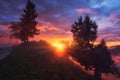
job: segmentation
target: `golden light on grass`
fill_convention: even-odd
[[[65,45],[59,42],[53,42],[52,45],[55,49],[55,53],[59,56],[63,56],[65,51]]]

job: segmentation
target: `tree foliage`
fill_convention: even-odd
[[[10,32],[11,34],[10,38],[13,38],[20,39],[20,31],[21,25],[20,27],[20,22],[12,22],[10,27],[9,25]]]
[[[111,54],[108,49],[106,45],[106,43],[103,38],[103,40],[101,40],[100,44],[96,45],[93,44],[97,37],[97,27],[98,27],[95,21],[92,21],[88,15],[86,15],[84,19],[81,16],[76,23],[75,21],[74,24],[73,23],[71,31],[73,34],[74,42],[76,43],[71,52],[74,52],[70,54],[72,55],[71,56],[77,60],[82,66],[85,66],[85,70],[89,70],[93,69],[95,70],[94,75],[96,79],[97,80],[101,80],[101,73],[111,73],[120,75],[119,74],[119,73],[117,69],[114,64],[114,61],[112,59]]]
[[[28,0],[27,4],[24,10],[23,9],[23,13],[20,19],[20,22],[14,23],[12,23],[11,27],[10,25],[11,32],[12,30],[12,35],[14,38],[18,38],[24,43],[28,42],[28,41],[30,37],[32,38],[35,36],[33,35],[38,35],[39,33],[39,31],[36,26],[37,25],[37,21],[35,19],[37,18],[37,14],[36,11],[35,6],[32,2]]]
[[[92,21],[88,15],[86,15],[84,19],[80,16],[80,19],[79,17],[77,23],[76,20],[72,26],[71,32],[73,33],[73,37],[75,42],[80,46],[83,48],[91,48],[93,43],[97,37],[97,27],[98,27],[95,21]]]

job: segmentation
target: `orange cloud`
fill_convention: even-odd
[[[59,28],[54,26],[50,23],[45,23],[47,24],[43,24],[41,25],[39,24],[37,25],[38,29],[42,30],[40,31],[43,32],[56,30],[62,30]]]
[[[107,42],[107,46],[109,47],[116,46],[120,45],[120,41],[116,41],[114,42]]]
[[[120,41],[109,41],[111,42],[106,42],[107,47],[109,48],[117,46],[120,46]],[[101,42],[95,42],[94,44],[96,45],[100,43]]]
[[[61,28],[57,26],[55,26],[51,23],[47,23],[45,24],[41,24],[43,25],[39,24],[37,26],[40,30],[40,34],[36,36],[35,37],[30,39],[31,40],[35,40],[37,41],[42,40],[46,40],[46,41],[51,43],[52,42],[61,42],[70,44],[71,43],[73,39],[72,34],[70,31],[71,30],[66,30],[65,28]],[[105,39],[108,47],[119,45],[120,45],[120,41],[116,41],[116,38],[118,38],[117,35],[113,34],[106,34],[102,33],[105,35],[100,35],[98,39],[96,40],[97,42],[95,43],[98,43],[102,40],[100,39]],[[9,39],[9,34],[7,34],[8,36],[0,37],[0,42],[2,42],[4,44],[16,44],[21,42],[18,40],[14,40],[16,39],[11,40]],[[8,28],[9,25],[0,25],[0,26],[4,26],[0,28],[2,29],[1,30],[6,32],[9,31]]]
[[[41,40],[39,39],[45,40],[49,42],[53,42],[56,41],[54,42],[58,41],[63,42],[67,42],[65,41],[70,42],[72,39],[72,32],[71,34],[70,30],[66,30],[65,28],[61,28],[52,24],[53,23],[47,22],[49,23],[42,24],[38,24],[37,26],[40,30],[40,35],[36,36],[32,39],[30,40]]]

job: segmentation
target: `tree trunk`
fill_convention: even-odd
[[[26,43],[30,42],[29,41],[28,37],[27,36]]]
[[[22,42],[23,47],[26,47],[26,41],[25,40],[23,41]]]
[[[102,73],[100,68],[95,68],[95,70],[94,74],[95,80],[102,80],[101,77],[101,75]]]
[[[28,44],[29,40],[27,36],[26,43],[26,47],[30,46]]]

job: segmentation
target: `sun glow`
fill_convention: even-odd
[[[65,49],[65,45],[59,42],[56,42],[52,43],[52,45],[55,49],[56,52],[58,56],[63,56]]]

